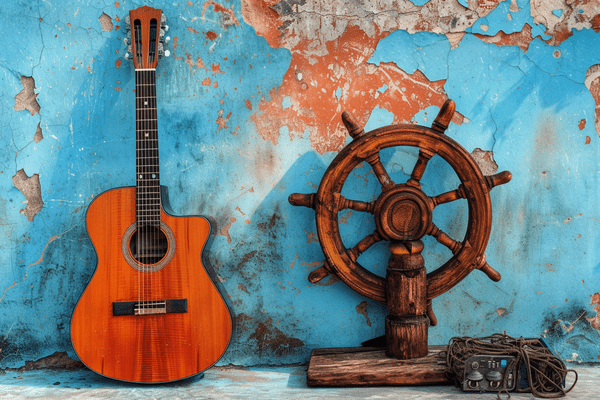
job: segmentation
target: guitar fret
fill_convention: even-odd
[[[156,103],[155,71],[136,71],[136,173],[136,205],[138,222],[145,222],[160,223],[161,191],[159,177],[158,137]]]

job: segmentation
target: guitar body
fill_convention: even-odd
[[[86,218],[88,232],[98,257],[98,267],[74,310],[71,327],[72,343],[77,354],[85,365],[101,375],[123,381],[147,383],[161,383],[183,379],[200,373],[214,364],[226,350],[231,336],[231,317],[225,303],[202,264],[202,252],[210,233],[210,223],[203,217],[174,217],[161,208],[161,229],[168,239],[168,255],[155,266],[154,271],[140,271],[133,267],[127,244],[132,231],[136,231],[136,187],[109,190],[97,197],[89,207]],[[135,315],[133,303],[141,303],[140,298],[151,305],[166,300],[170,305],[165,308],[153,305],[149,314]],[[162,204],[168,204],[164,195]]]

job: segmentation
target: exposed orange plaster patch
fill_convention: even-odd
[[[302,42],[293,53],[289,69],[284,76],[282,85],[269,93],[271,100],[261,99],[257,110],[251,117],[263,139],[278,145],[280,128],[288,126],[291,140],[295,137],[302,138],[305,130],[309,130],[311,146],[320,154],[341,149],[345,144],[348,134],[341,120],[341,113],[345,110],[350,110],[358,121],[363,124],[367,121],[372,109],[378,106],[394,112],[394,124],[409,121],[415,114],[431,105],[441,106],[447,98],[443,88],[444,80],[431,82],[418,70],[410,76],[392,63],[382,63],[378,66],[362,62],[373,54],[381,35],[370,36],[356,27],[350,25],[339,39],[326,43],[328,53],[319,57],[319,62],[311,64],[311,59],[306,57]],[[284,110],[282,104],[284,98],[290,96],[293,104]],[[344,95],[338,100],[335,94],[338,87],[344,89]],[[384,93],[377,92],[377,88],[392,84]],[[462,122],[462,117],[458,112],[456,122]]]
[[[223,73],[220,68],[220,62],[219,64],[215,64],[213,63],[211,67],[213,73]]]
[[[292,261],[290,265],[290,269],[292,269],[293,270],[295,263],[296,262],[298,258],[298,254],[296,252],[295,256],[294,261]]]
[[[118,59],[115,64],[115,65],[117,69],[121,67],[122,63],[122,60]]]
[[[234,209],[238,211],[243,215],[245,215],[244,211],[243,213],[242,210],[238,207],[240,206],[238,206]]]
[[[595,65],[589,68],[586,75],[591,75],[590,77],[586,76],[586,80],[585,84],[594,99],[595,103],[595,129],[599,137],[600,135],[600,74],[598,73],[599,65]]]
[[[487,43],[494,44],[498,46],[517,46],[525,52],[527,52],[529,45],[533,39],[532,36],[532,31],[531,27],[527,24],[525,24],[522,30],[518,32],[507,34],[500,30],[496,35],[492,36],[488,36],[479,34],[474,34],[477,38]]]
[[[115,2],[115,7],[118,8],[120,7],[120,3],[119,2]]]
[[[122,89],[121,88],[117,86],[117,87],[114,88],[115,91],[120,92]]]
[[[283,21],[281,21],[278,13],[271,7],[281,2],[278,0],[263,0],[261,1],[242,1],[241,7],[242,13],[246,22],[254,27],[258,35],[264,37],[271,46],[276,48],[281,46],[282,36],[279,28],[283,25]]]
[[[218,88],[218,82],[216,81],[213,82],[213,87],[216,88]]]
[[[239,22],[234,13],[233,8],[229,9],[220,4],[219,4],[212,0],[208,0],[203,4],[202,17],[204,17],[205,12],[211,5],[214,7],[214,11],[218,13],[222,13],[224,17],[226,14],[229,19],[221,18],[221,24],[222,28],[227,29],[227,27],[234,24],[239,27]]]
[[[356,311],[358,314],[362,314],[366,318],[366,322],[369,327],[371,326],[371,323],[367,313],[367,302],[365,301],[363,301],[356,306]]]
[[[67,23],[67,26],[71,27],[71,24],[69,23]]]
[[[177,49],[178,37],[174,36],[176,37],[173,37],[173,58],[177,60],[181,60],[183,58],[181,57],[177,57],[176,58],[175,53]]]
[[[598,293],[594,293],[596,294],[591,295],[591,301],[590,305],[594,306],[592,310],[596,311],[596,316],[594,317],[586,318],[590,323],[592,327],[598,331],[600,334],[600,294]]]
[[[596,33],[600,32],[600,14],[597,14],[590,20],[592,28]]]
[[[224,226],[220,229],[216,236],[224,236],[227,238],[227,242],[231,244],[231,237],[229,233],[232,223],[236,223],[236,218],[234,217],[230,217],[230,222]]]
[[[347,223],[348,219],[352,216],[352,210],[349,210],[347,215],[344,216],[339,218],[339,222],[337,223],[341,224],[343,223]]]
[[[250,100],[246,100],[245,103],[248,109],[251,110],[252,110],[252,104]]]
[[[316,239],[316,234],[313,232],[309,232],[305,230],[304,231],[307,236],[307,244],[309,244],[315,242],[319,242],[317,238]]]
[[[90,74],[91,73],[91,69],[89,65],[87,66],[87,70]]]
[[[243,291],[247,293],[248,295],[249,293],[246,286],[243,284],[241,283],[238,285],[238,289]]]
[[[226,125],[228,121],[232,114],[231,110],[225,118],[223,118],[223,114],[224,110],[219,110],[219,116],[216,120],[215,123],[219,126],[218,130],[225,128],[230,128]]]
[[[188,27],[187,29],[194,34],[196,34],[199,32],[197,31],[191,27]]]
[[[581,119],[581,120],[578,126],[580,130],[583,130],[584,129],[586,124],[586,120],[585,119]]]
[[[209,77],[205,78],[202,82],[202,85],[205,86],[210,86],[211,82],[211,81]]]
[[[215,32],[211,31],[207,31],[205,37],[211,41],[217,38],[218,36]]]
[[[247,219],[243,221],[245,222],[243,223],[250,224],[251,222],[251,221]]]
[[[591,139],[590,136],[586,136],[585,145],[586,143],[586,145],[591,143]]]
[[[202,59],[200,58],[202,57],[198,57],[196,64],[196,68],[198,69],[203,68],[205,68],[205,64],[204,64]]]

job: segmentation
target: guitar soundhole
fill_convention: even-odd
[[[155,272],[160,270],[168,265],[174,257],[176,248],[175,237],[172,230],[161,220],[160,227],[151,225],[138,227],[137,221],[127,228],[123,236],[121,244],[123,257],[131,267],[142,272]]]
[[[132,257],[141,264],[152,265],[158,263],[166,256],[169,245],[166,235],[158,226],[142,226],[133,233],[129,242],[129,246]]]

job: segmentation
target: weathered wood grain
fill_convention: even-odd
[[[307,374],[307,385],[315,387],[374,386],[444,385],[452,383],[445,377],[445,359],[440,358],[440,352],[445,350],[448,346],[429,346],[429,351],[426,357],[407,360],[400,360],[386,356],[384,348],[367,348],[363,347],[349,348],[316,349],[312,351]]]

